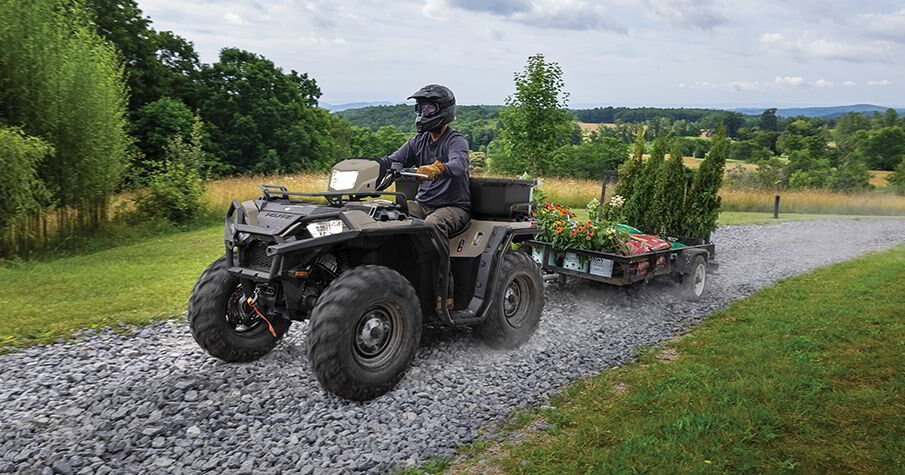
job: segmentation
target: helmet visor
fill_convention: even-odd
[[[418,115],[425,117],[430,117],[438,113],[440,109],[438,105],[432,102],[418,102],[415,106],[415,110]]]

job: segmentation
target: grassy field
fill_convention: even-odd
[[[182,314],[194,282],[205,267],[223,252],[222,226],[214,226],[195,231],[148,239],[139,243],[46,262],[31,262],[9,267],[0,267],[0,347],[19,346],[48,342],[71,335],[73,331],[87,328],[108,327],[124,324],[138,324]]]
[[[902,347],[905,336],[905,246],[783,281],[712,315],[703,326],[657,350],[642,354],[638,363],[611,370],[569,387],[551,402],[555,409],[520,416],[513,421],[516,442],[475,444],[464,452],[474,454],[451,467],[435,460],[429,471],[447,470],[452,473],[774,473],[788,471],[806,473],[901,473],[905,458],[905,379],[900,372],[905,365]],[[537,430],[539,420],[551,425],[548,430]]]
[[[889,193],[872,192],[847,194],[818,190],[782,192],[781,213],[816,214],[891,215],[905,216],[905,197]],[[259,195],[257,185],[261,183],[282,184],[297,191],[319,191],[325,188],[327,176],[323,174],[299,174],[295,175],[243,177],[210,182],[207,186],[206,199],[214,207],[224,209],[232,199],[249,199]],[[589,200],[600,197],[601,183],[593,180],[558,178],[541,178],[540,187],[553,202],[572,207],[584,207]],[[721,191],[723,211],[772,212],[774,191],[725,189]],[[613,186],[609,186],[607,194],[608,198],[612,194]]]

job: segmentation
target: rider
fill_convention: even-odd
[[[441,85],[431,84],[420,89],[407,99],[416,99],[416,125],[418,133],[395,152],[381,160],[387,168],[393,163],[400,163],[405,167],[418,166],[417,173],[427,176],[421,180],[415,200],[408,202],[409,214],[422,219],[439,230],[448,242],[449,236],[463,229],[470,221],[470,208],[468,143],[464,136],[448,127],[455,118],[455,97],[450,89]]]

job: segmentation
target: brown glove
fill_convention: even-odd
[[[445,165],[438,160],[433,163],[434,164],[421,166],[417,169],[417,173],[420,174],[426,175],[426,178],[420,178],[420,180],[425,181],[433,181],[437,179],[445,170]]]

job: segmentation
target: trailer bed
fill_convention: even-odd
[[[698,240],[678,240],[686,246],[630,256],[579,249],[555,249],[552,244],[539,241],[528,241],[525,245],[531,248],[532,256],[545,271],[563,276],[569,276],[596,281],[618,286],[625,286],[665,275],[680,276],[688,272],[691,261],[695,256],[703,255],[707,263],[708,271],[716,270],[714,243],[703,243]],[[566,253],[578,256],[579,263],[588,262],[587,268],[582,264],[575,266],[575,258],[567,259]]]

